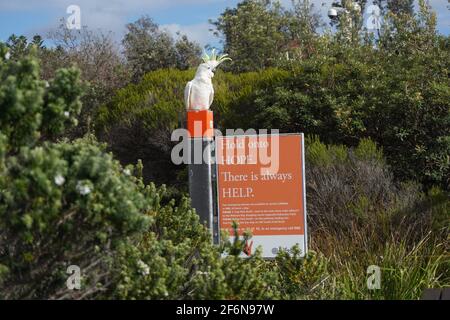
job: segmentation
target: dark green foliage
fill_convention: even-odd
[[[157,183],[164,183],[183,188],[187,180],[183,173],[183,168],[173,165],[170,159],[171,151],[176,142],[170,140],[173,129],[184,127],[185,115],[183,97],[185,84],[195,76],[193,70],[183,71],[172,69],[167,69],[148,73],[138,85],[132,84],[121,90],[112,99],[111,103],[102,107],[96,120],[96,129],[102,140],[106,141],[115,155],[125,164],[136,163],[137,159],[142,159],[144,166],[144,175],[145,181],[153,181]],[[252,112],[253,105],[251,100],[259,91],[271,86],[287,76],[287,72],[281,70],[269,69],[264,71],[237,75],[222,72],[218,72],[213,81],[215,85],[215,102],[213,108],[215,112],[216,124],[220,129],[226,128],[226,124],[234,121],[236,129],[245,120],[241,116]],[[229,112],[233,106],[240,106],[244,109],[237,112]]]
[[[165,68],[175,68],[186,69],[195,66],[199,63],[199,57],[201,53],[201,49],[198,44],[189,40],[186,35],[181,35],[179,39],[175,40],[169,32],[161,29],[149,16],[143,16],[133,23],[127,25],[127,33],[122,42],[124,46],[126,58],[132,73],[132,77],[134,81],[139,81],[147,72]]]
[[[102,140],[107,141],[110,148],[122,163],[128,164],[136,163],[138,159],[142,159],[144,167],[144,178],[146,182],[153,181],[159,184],[165,183],[177,186],[186,184],[184,180],[177,181],[181,170],[173,165],[170,159],[171,150],[174,143],[170,142],[173,129],[183,126],[184,109],[183,100],[184,84],[195,76],[193,71],[178,71],[174,69],[167,69],[153,72],[146,75],[141,83],[129,86],[119,91],[109,104],[101,107],[97,118],[95,122],[97,131]]]
[[[61,69],[47,87],[39,78],[39,65],[32,55],[15,61],[0,60],[0,73],[3,80],[0,90],[2,113],[0,117],[1,128],[0,223],[0,264],[2,272],[1,298],[52,298],[78,296],[65,288],[66,268],[72,263],[85,269],[82,281],[88,289],[79,297],[88,297],[102,290],[109,280],[108,263],[117,244],[128,242],[128,236],[145,229],[150,220],[144,213],[150,208],[134,178],[122,172],[120,164],[91,139],[82,140],[71,143],[65,141],[57,143],[46,142],[40,143],[37,138],[60,133],[66,124],[70,124],[79,112],[81,89],[78,69]]]
[[[382,0],[379,2],[384,2],[388,10],[394,14],[398,15],[407,14],[412,15],[414,12],[414,0]]]
[[[17,60],[25,56],[30,53],[33,47],[39,50],[45,49],[45,46],[43,44],[43,40],[41,36],[37,35],[34,36],[30,42],[25,36],[21,35],[22,36],[17,36],[13,34],[7,39],[6,45],[10,50],[11,58]]]
[[[225,68],[234,72],[243,72],[256,71],[275,66],[283,59],[291,57],[297,59],[311,54],[315,48],[315,37],[317,30],[322,24],[320,17],[311,1],[305,0],[292,0],[292,9],[286,10],[278,1],[266,0],[246,0],[237,4],[235,8],[227,8],[216,21],[210,21],[215,28],[215,35],[221,38],[224,45],[224,51],[234,58]]]
[[[39,78],[39,67],[35,58],[31,56],[15,61],[1,61],[0,74],[9,82],[0,88],[2,110],[8,110],[0,115],[0,123],[4,124],[0,136],[0,299],[85,299],[89,298],[166,299],[216,298],[220,299],[269,298],[276,297],[276,274],[265,268],[266,264],[258,254],[245,261],[239,257],[244,242],[237,237],[234,242],[224,241],[220,247],[212,246],[210,233],[199,223],[199,219],[186,198],[167,201],[167,195],[164,187],[157,189],[153,184],[145,185],[142,181],[142,163],[124,168],[91,135],[77,141],[41,142],[36,139],[44,132],[56,133],[64,127],[54,126],[62,111],[79,106],[81,88],[76,70],[61,69],[47,89]],[[69,290],[66,285],[66,268],[72,264],[81,267],[81,290]],[[23,130],[21,121],[14,121],[17,109],[25,113],[32,112],[34,121],[32,130]],[[25,108],[21,99],[22,95],[34,98],[26,101],[32,108]],[[21,139],[12,139],[13,133],[21,133]]]
[[[447,189],[450,182],[450,141],[450,88],[448,74],[450,59],[447,42],[443,37],[436,35],[434,18],[423,3],[417,16],[392,16],[376,47],[370,42],[349,46],[340,42],[338,38],[321,37],[315,44],[316,52],[308,58],[288,61],[282,64],[282,70],[268,69],[255,73],[230,74],[219,72],[214,80],[216,91],[213,108],[216,116],[216,126],[222,130],[229,128],[254,128],[279,129],[283,132],[301,132],[318,135],[325,142],[356,146],[361,139],[369,137],[382,147],[389,164],[399,180],[414,180],[424,183],[427,188],[435,184]],[[122,89],[110,104],[104,107],[96,121],[98,130],[104,133],[112,149],[124,163],[135,163],[138,158],[143,159],[146,168],[145,179],[165,183],[184,179],[183,172],[170,165],[170,134],[173,129],[183,125],[183,86],[193,75],[192,71],[161,70],[147,75],[141,83]]]
[[[215,79],[216,93],[213,109],[216,115],[216,124],[219,129],[234,128],[256,128],[279,129],[283,132],[302,132],[319,135],[326,142],[350,145],[357,145],[362,138],[369,137],[381,145],[397,177],[404,180],[414,179],[430,185],[434,183],[448,188],[450,146],[448,140],[450,135],[449,110],[450,93],[447,73],[449,60],[447,52],[437,40],[434,49],[405,57],[386,50],[375,50],[367,45],[355,49],[341,48],[335,43],[328,44],[324,52],[304,61],[292,63],[287,70],[268,69],[258,73],[247,73],[235,75],[220,72]],[[160,176],[145,174],[146,178],[166,183],[176,177],[169,161],[170,151],[170,132],[183,124],[183,109],[182,98],[184,85],[193,75],[192,71],[183,72],[168,70],[151,73],[138,85],[129,86],[118,93],[110,105],[103,107],[97,122],[99,131],[108,132],[108,140],[113,151],[126,163],[134,163],[139,158],[143,159],[148,170]],[[171,173],[164,178],[164,172]]]
[[[257,70],[276,65],[274,59],[276,59],[282,46],[286,44],[287,40],[287,34],[283,31],[287,23],[281,7],[277,2],[262,0],[246,0],[239,3],[236,8],[228,8],[213,24],[217,30],[216,35],[224,35],[224,51],[231,55],[233,59],[230,64],[231,71],[242,72]]]
[[[83,274],[84,285],[92,287],[84,293],[95,294],[97,290],[101,290],[109,276],[102,275],[108,268],[107,264],[115,247],[123,242],[127,243],[127,236],[143,230],[150,220],[142,214],[148,206],[133,179],[123,174],[120,165],[99,147],[89,141],[79,141],[72,143],[47,144],[30,149],[24,148],[17,156],[8,158],[6,162],[6,170],[1,180],[0,217],[2,252],[0,256],[0,263],[8,267],[9,273],[2,291],[3,298],[71,297],[71,292],[64,288],[65,270],[70,264],[78,265],[87,271]]]
[[[80,94],[81,90],[78,69],[62,69],[57,72],[54,79],[47,84],[40,80],[38,62],[31,55],[19,60],[5,60],[7,49],[0,44],[0,103],[1,111],[0,124],[3,134],[7,136],[10,151],[17,151],[22,144],[35,144],[43,134],[47,139],[60,134],[66,125],[78,123],[76,119],[81,110]]]
[[[382,146],[392,168],[398,177],[405,180],[412,179],[420,181],[428,185],[439,184],[445,188],[449,187],[450,167],[449,150],[450,122],[450,85],[448,74],[450,59],[448,48],[439,36],[435,34],[433,17],[423,8],[418,18],[393,18],[399,32],[392,31],[380,40],[382,45],[378,48],[368,45],[343,46],[334,40],[324,40],[318,53],[310,59],[290,62],[286,67],[289,71],[288,75],[259,90],[252,91],[246,99],[232,101],[225,116],[225,126],[249,128],[277,128],[284,132],[304,132],[318,135],[327,142],[356,145],[362,137],[370,137]]]
[[[237,240],[230,242],[226,238],[219,249],[210,243],[210,236],[198,222],[198,216],[188,207],[188,203],[185,198],[179,207],[174,207],[174,202],[168,206],[161,206],[155,213],[156,223],[144,237],[138,246],[120,250],[116,266],[119,277],[112,291],[112,298],[129,299],[264,299],[277,297],[277,276],[257,254],[249,259],[242,259],[239,255],[242,251],[243,241]],[[180,238],[180,234],[186,235]]]
[[[313,297],[317,294],[322,297],[344,297],[355,299],[417,299],[425,288],[438,287],[449,282],[449,259],[446,249],[448,245],[449,217],[449,194],[435,188],[432,198],[420,192],[417,185],[410,183],[395,183],[386,165],[382,153],[371,140],[363,140],[355,149],[349,149],[343,146],[326,145],[311,137],[307,142],[307,171],[307,200],[309,219],[309,231],[311,235],[311,246],[321,254],[310,260],[283,260],[282,268],[288,268],[283,277],[299,282],[304,279],[302,289],[296,288],[289,282],[285,284],[286,291],[303,294],[302,290],[315,288],[307,294]],[[366,270],[371,264],[381,267],[381,290],[368,290]],[[302,263],[303,268],[288,267]],[[304,273],[309,274],[307,278],[301,278]]]
[[[287,299],[320,299],[331,298],[336,296],[332,291],[322,285],[330,276],[327,269],[327,262],[326,258],[311,250],[305,257],[302,257],[298,246],[294,246],[291,250],[281,250],[276,259],[276,263],[281,280],[281,290],[282,298]]]
[[[274,60],[279,51],[279,31],[272,33],[284,18],[293,17],[266,1],[245,1],[237,10],[229,9],[222,18],[240,14],[240,25],[258,26],[248,12],[257,12],[268,28],[254,34],[271,36],[263,42],[252,42],[263,56],[262,60],[250,61],[251,53],[245,51],[248,35],[235,45],[235,70],[252,70],[275,64],[280,68],[237,74],[218,72],[214,81],[216,92],[214,106],[217,128],[275,128],[287,132],[303,131],[308,134],[306,156],[307,196],[310,252],[303,258],[297,247],[281,251],[275,261],[262,260],[259,249],[254,256],[243,259],[241,254],[250,234],[237,235],[237,224],[232,240],[225,233],[219,246],[212,246],[210,235],[184,195],[186,179],[184,167],[174,166],[170,160],[172,130],[184,124],[183,92],[185,83],[193,77],[194,70],[165,69],[147,73],[140,82],[121,89],[110,100],[105,97],[122,83],[118,77],[103,87],[94,85],[89,95],[93,106],[103,102],[99,111],[84,113],[86,117],[94,116],[96,133],[109,145],[99,144],[91,134],[74,141],[56,140],[67,127],[76,124],[83,88],[78,70],[54,68],[67,53],[64,49],[46,50],[38,37],[31,46],[24,37],[12,37],[7,46],[0,43],[0,299],[24,298],[33,299],[312,299],[418,299],[425,288],[449,286],[450,278],[448,249],[449,203],[448,187],[450,143],[449,136],[449,39],[435,34],[435,20],[422,1],[419,16],[393,15],[375,46],[372,39],[339,42],[340,37],[316,36],[308,0],[296,2],[298,23],[282,31],[283,35],[305,38],[296,52],[296,59]],[[102,82],[120,64],[110,46],[106,46],[104,59],[85,60],[99,43],[111,43],[102,38],[87,44],[75,59],[86,73],[84,79]],[[186,37],[174,45],[180,68],[188,68],[197,49]],[[70,291],[66,285],[68,265],[80,265],[82,278],[81,290]],[[372,264],[380,266],[382,274],[381,290],[367,290],[367,267]],[[34,55],[45,52],[49,54],[41,64],[54,66],[43,76]],[[110,61],[106,73],[96,76],[99,61]],[[154,30],[157,44],[167,44],[165,37]],[[169,183],[169,187],[157,187],[143,179]],[[240,64],[241,58],[253,64],[250,69]],[[231,30],[237,30],[229,21],[221,20]],[[408,179],[425,182],[425,189]],[[111,150],[122,161],[121,165],[107,150]]]

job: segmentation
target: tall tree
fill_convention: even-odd
[[[30,42],[24,35],[19,36],[12,34],[8,39],[6,43],[7,47],[9,48],[12,59],[17,60],[30,53],[31,48],[34,47],[39,51],[45,50],[45,46],[43,44],[43,38],[39,35],[35,35]]]
[[[176,56],[176,60],[177,68],[184,70],[197,65],[200,63],[200,57],[202,52],[200,46],[196,42],[190,41],[186,35],[182,35],[178,33],[179,38],[175,44]]]
[[[89,84],[85,94],[82,99],[83,103],[83,112],[78,119],[80,123],[77,127],[71,129],[70,136],[75,137],[83,136],[86,132],[90,131],[90,125],[97,112],[99,106],[107,102],[116,90],[129,82],[130,78],[129,72],[124,65],[124,60],[121,56],[119,46],[113,38],[112,33],[104,33],[100,31],[94,31],[84,27],[79,30],[74,30],[68,29],[63,22],[57,29],[51,31],[48,36],[57,47],[53,49],[46,50],[45,54],[40,54],[42,69],[42,75],[44,79],[49,79],[53,78],[55,73],[58,69],[68,65],[76,65],[81,71],[82,80]]]
[[[341,8],[338,15],[331,19],[331,25],[336,26],[338,31],[337,34],[338,39],[344,42],[353,41],[359,41],[359,34],[362,27],[363,15],[367,1],[368,0],[342,0],[338,1],[334,1],[332,5],[335,7]]]
[[[374,4],[378,5],[383,12],[390,12],[396,15],[406,14],[411,15],[414,13],[414,0],[374,0]]]
[[[214,33],[217,37],[222,37],[222,41],[224,45],[224,51],[228,53],[233,59],[232,63],[228,64],[233,71],[240,72],[262,69],[274,65],[279,54],[280,49],[285,45],[289,38],[287,20],[282,7],[278,1],[264,0],[244,0],[238,4],[236,8],[227,8],[216,21],[210,21],[216,29]]]
[[[320,13],[316,10],[315,5],[308,0],[292,0],[292,5],[293,9],[287,13],[290,19],[289,27],[292,40],[291,45],[295,46],[300,50],[297,50],[301,56],[308,55],[312,50],[314,46],[314,40],[317,36],[319,27],[323,26],[323,22]]]
[[[174,44],[173,38],[166,32],[160,30],[158,25],[148,16],[143,16],[135,22],[131,23],[126,26],[128,31],[123,40],[123,44],[125,49],[125,55],[133,73],[133,79],[138,80],[147,72],[161,68],[173,67],[173,63],[175,60],[175,52],[173,48]]]
[[[393,13],[397,15],[403,14],[407,14],[412,15],[414,12],[414,0],[386,0],[387,4],[387,8]]]
[[[133,74],[133,80],[138,81],[147,72],[163,68],[173,68],[177,67],[188,68],[193,66],[201,50],[198,44],[188,40],[187,36],[183,36],[176,42],[173,37],[168,31],[160,29],[158,25],[149,16],[143,16],[133,23],[127,25],[127,33],[122,42],[125,49],[125,55]]]
[[[299,33],[296,37],[300,37],[300,33],[306,34],[311,34],[316,33],[318,28],[323,24],[320,13],[316,9],[314,3],[309,0],[292,0],[292,4],[293,8],[291,16],[295,19],[296,24],[293,25],[291,31],[293,32],[298,31]]]

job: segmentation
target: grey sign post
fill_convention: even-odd
[[[190,162],[188,169],[189,181],[189,190],[192,206],[196,211],[200,218],[201,223],[206,225],[213,235],[213,239],[215,243],[218,241],[218,232],[215,226],[214,211],[215,213],[213,185],[215,175],[214,166],[212,163],[212,152],[214,144],[213,138],[204,138],[190,138],[189,158]],[[195,154],[202,155],[201,159],[196,159]]]

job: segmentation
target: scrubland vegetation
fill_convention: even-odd
[[[271,1],[245,0],[213,22],[234,62],[214,76],[215,100],[213,106],[217,128],[263,128],[306,133],[306,176],[310,253],[302,259],[297,248],[281,252],[273,262],[262,259],[259,253],[245,260],[239,257],[249,233],[232,242],[226,240],[219,246],[211,245],[208,231],[200,224],[187,196],[187,168],[171,164],[171,132],[184,124],[183,89],[193,76],[201,49],[185,36],[175,39],[146,16],[127,26],[122,55],[110,35],[84,30],[72,33],[62,29],[52,35],[58,47],[45,47],[40,36],[31,40],[13,35],[6,44],[0,44],[0,299],[419,299],[424,289],[450,287],[449,223],[450,219],[450,58],[449,37],[437,34],[435,16],[422,0],[417,13],[404,1],[384,6],[385,23],[377,36],[364,30],[358,17],[349,27],[335,22],[336,31],[317,32],[322,23],[308,1],[294,1],[294,9],[288,11]],[[82,290],[67,290],[67,266],[78,265],[82,271]],[[368,290],[366,269],[372,264],[382,268],[380,290]]]

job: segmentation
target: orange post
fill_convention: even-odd
[[[205,110],[199,111],[191,110],[193,111],[187,111],[187,127],[189,134],[190,138],[211,138],[214,136],[213,123],[213,112],[209,110]]]

